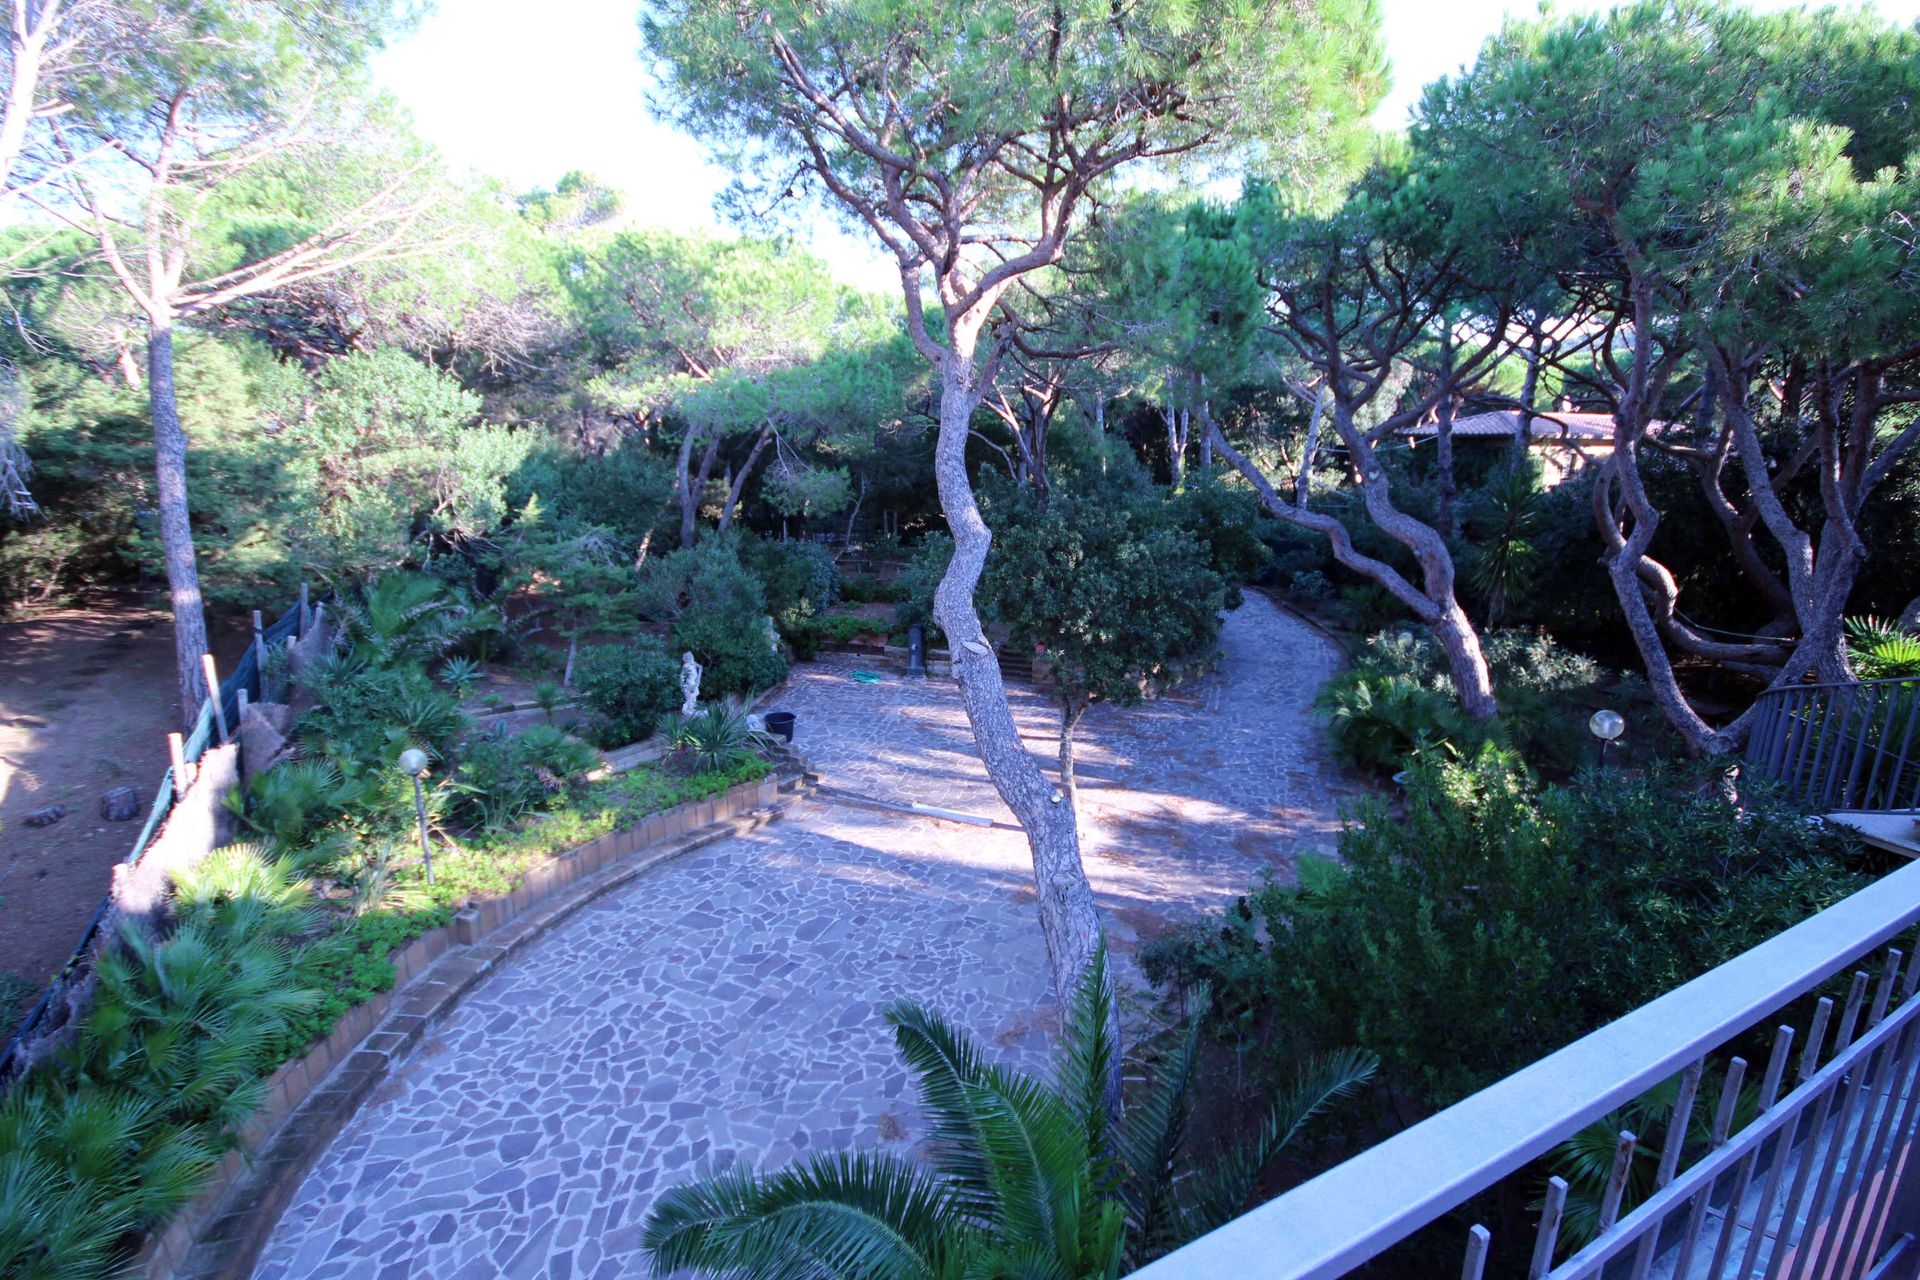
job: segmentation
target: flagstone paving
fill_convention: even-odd
[[[925,1131],[880,1015],[892,998],[931,1002],[1020,1067],[1043,1063],[1053,1011],[1023,838],[1016,829],[983,829],[812,799],[795,806],[784,822],[697,851],[590,905],[470,994],[368,1102],[302,1184],[254,1273],[275,1280],[645,1276],[639,1226],[654,1197],[689,1174],[743,1160],[771,1169],[812,1151],[854,1146],[911,1152]],[[1141,709],[1096,709],[1083,724],[1080,772],[1088,867],[1123,959],[1144,932],[1245,889],[1266,867],[1284,875],[1294,852],[1329,843],[1345,788],[1325,760],[1306,707],[1338,659],[1324,637],[1252,595],[1226,624],[1221,670]],[[799,744],[830,784],[858,794],[1007,816],[983,778],[954,689],[943,681],[857,683],[851,658],[803,666],[770,703],[800,713]],[[1058,731],[1044,696],[1016,690],[1016,715],[1035,752],[1051,762]]]

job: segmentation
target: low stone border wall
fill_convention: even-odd
[[[130,1274],[149,1280],[245,1280],[306,1173],[391,1067],[476,984],[517,953],[591,900],[686,852],[776,820],[790,795],[809,787],[802,772],[788,768],[701,801],[689,802],[570,850],[529,873],[510,895],[468,907],[445,926],[427,932],[392,957],[397,971],[393,989],[345,1013],[328,1037],[269,1077],[263,1106],[241,1129],[242,1147],[227,1155],[207,1188],[142,1249]]]

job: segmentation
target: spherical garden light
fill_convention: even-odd
[[[430,762],[427,753],[417,748],[410,748],[401,754],[398,761],[398,767],[412,778],[415,795],[419,834],[427,883],[431,885],[434,880],[421,777],[426,773]]]
[[[1624,718],[1618,713],[1610,709],[1600,709],[1593,713],[1588,722],[1589,730],[1598,742],[1599,764],[1604,765],[1608,746],[1623,734],[1625,726]]]

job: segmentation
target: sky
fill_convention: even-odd
[[[376,80],[411,112],[420,135],[439,148],[455,170],[490,174],[519,189],[550,185],[569,170],[584,169],[626,193],[628,218],[635,227],[720,228],[711,203],[729,176],[707,160],[701,143],[651,116],[644,102],[649,80],[639,56],[635,0],[441,0],[436,13],[377,58]],[[1375,115],[1380,127],[1401,127],[1426,83],[1462,68],[1508,15],[1527,16],[1537,9],[1532,0],[1381,0],[1394,86]],[[879,288],[898,280],[865,239],[841,231],[823,218],[812,234],[810,247],[848,281]],[[1908,23],[1920,17],[1920,0],[1879,0],[1872,6],[1889,19]],[[1604,7],[1598,0],[1562,0],[1562,12]],[[1790,0],[1759,0],[1759,8],[1782,8]]]

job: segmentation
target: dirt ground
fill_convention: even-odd
[[[59,610],[0,624],[0,975],[15,975],[32,993],[0,1009],[0,1022],[10,1023],[66,959],[108,886],[112,866],[128,855],[168,760],[165,734],[176,727],[171,619],[151,598],[109,597],[84,608]],[[99,816],[100,795],[118,785],[131,786],[142,800],[139,819],[108,823]],[[215,622],[215,655],[223,670],[243,653],[249,631],[244,619]],[[28,828],[21,819],[49,803],[65,806],[66,816],[47,828]]]

